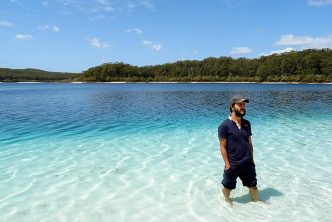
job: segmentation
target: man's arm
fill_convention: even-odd
[[[223,158],[225,165],[225,170],[228,170],[230,167],[230,165],[228,157],[226,148],[227,140],[225,139],[219,139],[221,154]]]
[[[254,162],[253,149],[253,144],[252,143],[251,136],[249,136],[249,142],[250,150],[250,154],[252,162]]]

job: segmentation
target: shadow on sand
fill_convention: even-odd
[[[261,200],[265,202],[268,201],[271,197],[276,196],[282,196],[283,194],[279,191],[275,189],[271,188],[264,188],[264,189],[259,191],[259,195],[260,199]],[[248,191],[248,194],[244,195],[239,197],[231,198],[232,201],[239,203],[245,204],[251,202],[251,198]]]

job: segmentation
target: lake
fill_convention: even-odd
[[[90,84],[46,83],[34,84],[2,83],[0,89],[0,221],[182,221],[329,221],[331,217],[332,189],[332,85],[326,84],[181,84],[142,83],[124,84]],[[261,199],[270,203],[265,205],[250,202],[247,189],[238,179],[237,188],[231,194],[234,204],[233,208],[228,208],[220,193],[224,165],[219,148],[217,129],[219,125],[229,114],[228,101],[233,94],[242,94],[250,100],[245,118],[251,122],[257,176]]]

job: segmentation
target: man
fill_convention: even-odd
[[[243,117],[246,113],[246,103],[249,103],[249,100],[241,96],[233,96],[230,101],[229,106],[231,114],[218,128],[218,134],[221,152],[225,165],[222,183],[223,187],[223,194],[226,201],[231,207],[233,206],[230,197],[230,192],[236,188],[236,181],[239,176],[244,186],[249,187],[249,192],[253,201],[258,201],[258,195],[256,174],[253,153],[253,147],[251,139],[251,127],[250,122],[244,119]]]

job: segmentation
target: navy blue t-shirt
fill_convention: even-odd
[[[249,137],[252,135],[250,122],[244,119],[242,121],[241,129],[238,128],[235,122],[227,118],[218,128],[218,135],[219,139],[226,139],[227,141],[226,148],[230,164],[241,165],[251,160],[250,150]]]

